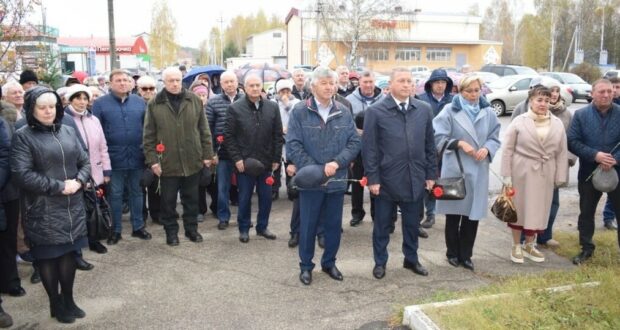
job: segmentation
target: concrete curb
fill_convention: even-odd
[[[458,299],[441,302],[422,304],[418,305],[406,306],[403,315],[403,320],[402,324],[408,326],[413,329],[420,330],[439,330],[440,328],[437,324],[432,321],[429,316],[424,313],[423,309],[430,308],[440,308],[459,305],[476,300],[488,300],[506,297],[514,295],[514,293],[505,293],[501,294],[491,295],[482,297]],[[600,285],[600,282],[597,281],[580,284],[570,285],[548,288],[544,290],[555,293],[569,291],[577,287],[594,287]]]

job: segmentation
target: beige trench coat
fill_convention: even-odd
[[[507,129],[504,137],[501,170],[502,176],[510,176],[516,192],[514,199],[518,220],[515,225],[531,230],[545,230],[547,226],[554,188],[565,184],[568,177],[568,160],[567,139],[563,123],[556,116],[551,116],[551,126],[548,134],[542,143],[538,138],[534,121],[525,113],[514,119]]]

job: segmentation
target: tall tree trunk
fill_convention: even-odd
[[[113,0],[108,0],[108,11],[109,33],[109,43],[110,65],[112,70],[120,68],[117,59],[116,50],[116,46],[114,22],[114,11]]]

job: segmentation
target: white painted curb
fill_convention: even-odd
[[[470,301],[495,299],[513,295],[513,293],[506,293],[474,298],[470,298],[451,300],[443,302],[432,303],[417,305],[406,306],[404,310],[402,324],[408,326],[412,329],[417,330],[440,330],[439,326],[431,320],[429,316],[424,313],[423,309],[430,308],[440,308],[459,305]],[[571,290],[577,287],[594,287],[600,285],[600,282],[589,282],[581,284],[575,285],[569,285],[544,289],[550,292],[562,292]]]

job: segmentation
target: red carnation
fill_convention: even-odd
[[[216,141],[220,144],[222,144],[224,141],[224,137],[223,135],[219,135],[216,137]]]
[[[273,185],[275,182],[274,178],[271,176],[270,176],[265,179],[265,183],[270,186],[274,186]]]
[[[508,197],[512,197],[516,194],[516,190],[512,187],[508,187],[506,190],[506,194]]]
[[[365,176],[357,182],[359,183],[361,187],[363,187],[367,186],[368,182],[367,176],[366,178]]]
[[[96,190],[96,195],[98,198],[102,198],[104,195],[104,190],[101,188],[100,188]]]
[[[444,192],[443,188],[439,186],[433,188],[432,193],[435,198],[439,198],[443,196]]]
[[[160,143],[156,145],[156,151],[159,153],[163,153],[165,150],[165,145],[162,143]]]

